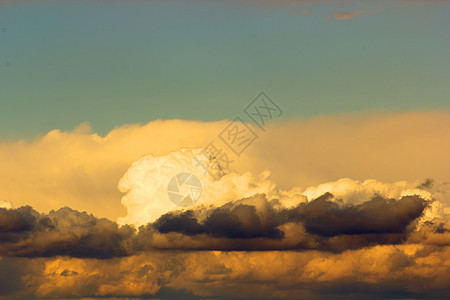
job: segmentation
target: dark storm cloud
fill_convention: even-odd
[[[279,239],[283,237],[283,232],[276,228],[282,223],[278,220],[279,216],[272,207],[263,214],[257,212],[256,207],[245,204],[237,204],[239,205],[226,204],[224,206],[214,209],[202,224],[194,217],[194,212],[190,210],[177,215],[169,213],[164,215],[157,220],[152,226],[162,233],[177,232],[187,235],[206,234],[215,237],[221,237],[233,239],[244,239],[261,237]]]
[[[347,234],[378,234],[405,233],[409,224],[421,215],[426,206],[426,202],[418,196],[406,196],[397,201],[393,199],[385,199],[379,196],[375,197],[371,200],[356,206],[344,206],[338,203],[331,201],[332,195],[328,193],[308,203],[299,205],[298,207],[286,212],[290,219],[304,223],[306,228],[309,233],[325,236],[333,236]]]
[[[3,299],[2,296],[6,296],[23,289],[23,283],[21,279],[26,275],[26,270],[31,268],[29,262],[23,261],[19,259],[15,258],[2,258],[0,261],[0,299]]]
[[[129,255],[126,243],[135,232],[130,226],[119,227],[116,223],[106,219],[99,219],[86,213],[79,212],[66,207],[55,211],[51,211],[48,215],[40,214],[27,205],[15,210],[0,209],[0,256],[33,257],[48,257],[61,255],[75,257],[105,258]]]
[[[8,210],[0,207],[0,232],[19,232],[29,230],[33,228],[36,222],[36,218],[39,214],[34,211],[32,211],[30,207],[21,207],[15,211],[13,210]]]
[[[120,227],[110,220],[97,218],[84,212],[79,212],[66,207],[48,214],[40,214],[28,206],[15,209],[0,209],[0,256],[9,257],[41,257],[64,256],[84,258],[107,258],[129,256],[139,252],[169,249],[180,250],[221,250],[225,251],[238,250],[247,251],[270,250],[294,250],[309,249],[339,252],[351,249],[356,249],[376,244],[397,244],[405,242],[412,236],[415,242],[425,240],[432,244],[444,245],[448,243],[448,231],[443,223],[431,231],[429,226],[423,227],[422,231],[414,231],[416,221],[422,214],[427,205],[426,201],[417,196],[406,196],[399,200],[387,199],[378,196],[367,202],[357,205],[345,205],[328,193],[312,201],[290,209],[281,208],[277,200],[267,201],[264,195],[259,195],[229,203],[220,207],[200,207],[193,210],[173,212],[164,215],[154,222],[140,227],[138,231],[129,226]]]
[[[401,234],[406,233],[409,225],[421,215],[426,206],[426,201],[417,196],[407,196],[399,200],[387,199],[378,196],[367,202],[354,206],[346,206],[341,203],[332,200],[333,196],[328,193],[308,203],[303,203],[292,209],[275,210],[272,206],[262,212],[258,212],[256,207],[236,202],[240,204],[228,204],[212,210],[204,222],[200,222],[194,215],[194,211],[190,210],[182,213],[168,213],[159,218],[152,226],[160,232],[165,233],[175,232],[187,235],[205,234],[214,237],[222,237],[234,239],[255,238],[282,239],[284,235],[278,226],[291,222],[300,223],[304,225],[308,234],[318,235],[324,237],[331,237],[341,235],[378,235]],[[381,241],[383,236],[379,236]]]

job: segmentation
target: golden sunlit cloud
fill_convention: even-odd
[[[434,181],[434,188],[447,196],[448,185],[444,185],[449,176],[449,170],[443,166],[450,165],[450,132],[450,112],[429,111],[394,114],[371,114],[363,113],[329,116],[323,116],[280,124],[273,124],[239,157],[228,155],[235,161],[230,164],[230,171],[237,174],[251,173],[256,178],[265,171],[270,171],[270,179],[282,190],[288,191],[295,187],[303,189],[343,178],[350,178],[363,182],[368,179],[390,182],[406,181],[411,183],[431,177]],[[204,122],[171,120],[167,121],[154,121],[144,125],[128,125],[116,128],[103,137],[91,132],[86,123],[71,132],[52,131],[32,141],[4,142],[0,144],[0,199],[15,206],[30,205],[41,212],[65,206],[112,219],[127,215],[120,201],[122,195],[116,186],[134,161],[145,155],[164,156],[183,148],[202,149],[226,127],[228,122]],[[448,197],[444,197],[443,204],[450,205]],[[222,149],[227,150],[226,145],[218,144]],[[161,186],[166,187],[168,182]]]
[[[7,142],[0,145],[0,242],[0,295],[18,297],[25,295],[59,298],[120,297],[163,296],[176,290],[182,296],[203,297],[223,296],[322,299],[326,293],[345,296],[349,290],[363,298],[377,290],[383,295],[400,291],[414,295],[436,296],[435,291],[448,289],[450,234],[448,169],[450,146],[450,112],[413,112],[398,114],[353,114],[319,117],[269,125],[240,156],[232,156],[233,162],[223,175],[215,178],[199,167],[197,158],[213,139],[224,152],[228,146],[216,138],[230,122],[154,121],[144,125],[129,125],[116,128],[103,137],[91,132],[87,123],[70,132],[53,131],[32,141]],[[192,203],[182,206],[171,197],[171,182],[175,179],[175,194],[190,195]],[[193,175],[202,186],[190,185],[190,189],[183,189],[178,181]],[[209,163],[217,161],[219,157],[210,157]]]

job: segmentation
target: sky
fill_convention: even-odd
[[[448,108],[450,38],[448,34],[450,8],[447,1],[299,1],[179,1],[9,1],[2,0],[0,14],[0,98],[0,139],[32,138],[56,128],[70,131],[82,122],[89,122],[94,130],[103,135],[115,127],[127,123],[145,123],[157,119],[180,119],[214,121],[233,117],[237,109],[263,91],[281,101],[286,112],[283,118],[309,117],[319,114],[373,110],[395,111]],[[361,12],[351,17],[345,17],[345,12]]]
[[[372,1],[350,0],[173,0],[0,0],[0,299],[434,299],[445,299],[450,292],[450,51],[450,2],[417,0]]]

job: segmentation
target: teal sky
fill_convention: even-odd
[[[176,118],[211,121],[235,117],[261,91],[267,92],[285,111],[284,118],[307,117],[316,115],[365,110],[400,111],[450,108],[450,3],[445,1],[328,1],[272,1],[243,1],[207,0],[142,1],[62,0],[34,2],[0,0],[0,139],[30,138],[56,128],[68,130],[87,120],[96,132],[104,134],[116,126],[124,124]],[[334,20],[331,13],[369,11],[347,20]]]

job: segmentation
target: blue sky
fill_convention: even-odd
[[[145,123],[152,120],[177,118],[209,121],[233,118],[261,91],[265,91],[282,106],[288,119],[363,110],[402,111],[448,108],[450,91],[450,37],[448,33],[450,6],[447,2],[407,1],[341,1],[324,4],[320,2],[287,2],[275,4],[246,1],[51,1],[36,3],[21,1],[0,2],[0,139],[32,138],[55,128],[70,130],[86,120],[92,125],[94,131],[104,134],[116,126],[128,123]],[[331,13],[366,11],[351,19],[335,20]]]

